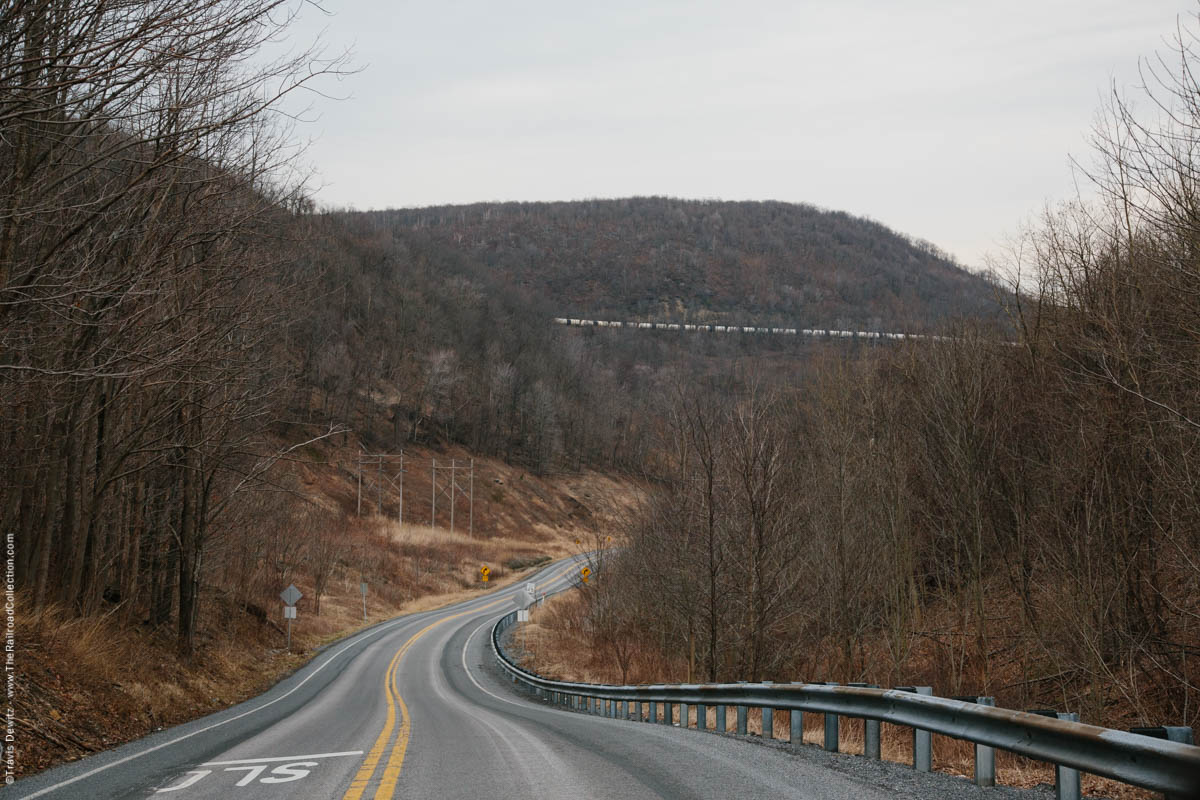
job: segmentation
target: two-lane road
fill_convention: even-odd
[[[218,798],[222,800],[408,798],[709,798],[739,796],[869,800],[899,797],[983,797],[966,782],[914,773],[895,766],[824,754],[814,747],[797,754],[728,737],[565,712],[521,697],[499,678],[491,662],[489,631],[495,620],[512,609],[516,586],[460,604],[383,623],[327,649],[304,668],[260,697],[230,709],[16,783],[0,795],[31,798]],[[552,591],[574,576],[574,564],[557,564],[530,578],[541,591]],[[1005,790],[990,790],[986,797],[1004,796]]]

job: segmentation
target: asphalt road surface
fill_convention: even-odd
[[[305,667],[260,697],[224,711],[37,775],[0,790],[0,797],[48,798],[281,799],[438,798],[724,798],[728,797],[848,799],[998,797],[1016,796],[1008,789],[979,790],[959,778],[915,773],[906,767],[823,753],[820,749],[765,745],[733,737],[574,713],[552,708],[516,693],[492,665],[489,636],[492,624],[510,609],[521,584],[441,610],[412,615],[381,624],[326,649]],[[553,591],[575,575],[576,565],[559,563],[530,578],[540,591]]]

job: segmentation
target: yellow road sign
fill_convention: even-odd
[[[490,568],[486,565],[482,565],[480,569],[481,582],[488,582],[490,574]]]
[[[587,583],[591,572],[590,568],[585,566],[581,570],[580,572],[583,583]]]

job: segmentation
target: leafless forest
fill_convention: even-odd
[[[619,678],[935,680],[943,692],[992,692],[1011,704],[1058,697],[1081,707],[1090,721],[1200,722],[1200,220],[1194,162],[1200,139],[1200,88],[1191,38],[1154,67],[1140,115],[1115,96],[1095,136],[1097,158],[1085,171],[1099,198],[1054,209],[1014,245],[1004,269],[1021,277],[1014,293],[961,270],[930,245],[899,236],[874,222],[787,204],[699,203],[662,198],[369,213],[318,211],[307,197],[281,99],[345,62],[310,51],[265,63],[260,48],[287,29],[293,4],[282,0],[17,0],[0,7],[0,523],[17,538],[17,578],[28,605],[172,629],[182,652],[194,651],[201,598],[221,594],[245,609],[270,597],[303,551],[318,583],[345,554],[331,538],[345,521],[296,500],[280,463],[306,457],[312,440],[330,436],[374,450],[455,444],[541,474],[590,466],[637,477],[650,487],[623,546],[590,589],[579,621]],[[572,310],[693,321],[737,318],[870,328],[950,325],[951,340],[876,347],[741,341],[557,328],[549,320]]]
[[[64,2],[60,0],[17,1],[0,8],[0,428],[5,470],[0,518],[18,542],[17,578],[35,609],[55,602],[85,615],[117,604],[127,616],[142,612],[153,625],[175,623],[182,648],[193,647],[198,592],[208,543],[278,453],[263,434],[278,413],[290,366],[284,352],[292,305],[303,295],[289,269],[304,199],[292,170],[294,150],[275,112],[279,99],[319,73],[339,67],[308,52],[269,64],[250,59],[288,23],[289,4],[275,0]]]
[[[994,694],[1010,708],[1048,702],[1080,709],[1087,721],[1197,724],[1200,718],[1200,266],[1195,153],[1200,140],[1200,89],[1191,34],[1173,54],[1147,65],[1148,96],[1112,99],[1094,136],[1096,160],[1086,171],[1099,198],[1049,211],[1014,247],[1007,267],[1021,278],[1009,312],[1018,338],[989,325],[961,324],[953,340],[818,359],[801,382],[783,386],[752,366],[703,385],[683,375],[664,393],[670,412],[660,431],[651,472],[661,484],[629,526],[629,546],[606,568],[575,619],[604,650],[609,679],[745,679],[932,682],[942,694]]]

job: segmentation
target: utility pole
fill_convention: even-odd
[[[357,503],[357,516],[361,516],[362,496],[362,472],[363,468],[362,455],[361,451],[358,455],[358,480]]]
[[[432,530],[435,526],[436,516],[436,482],[437,470],[436,459],[432,459],[431,476],[431,512],[430,527]]]
[[[450,470],[451,479],[450,490],[450,497],[451,501],[450,508],[450,532],[454,533],[454,522],[457,490],[455,466],[455,459],[452,458]]]
[[[470,459],[470,475],[469,484],[470,488],[469,501],[469,536],[473,537],[473,494],[474,472],[474,467],[473,458]]]
[[[398,521],[402,526],[403,522],[404,498],[404,456],[402,450],[399,457],[400,462],[399,483],[399,498]]]

